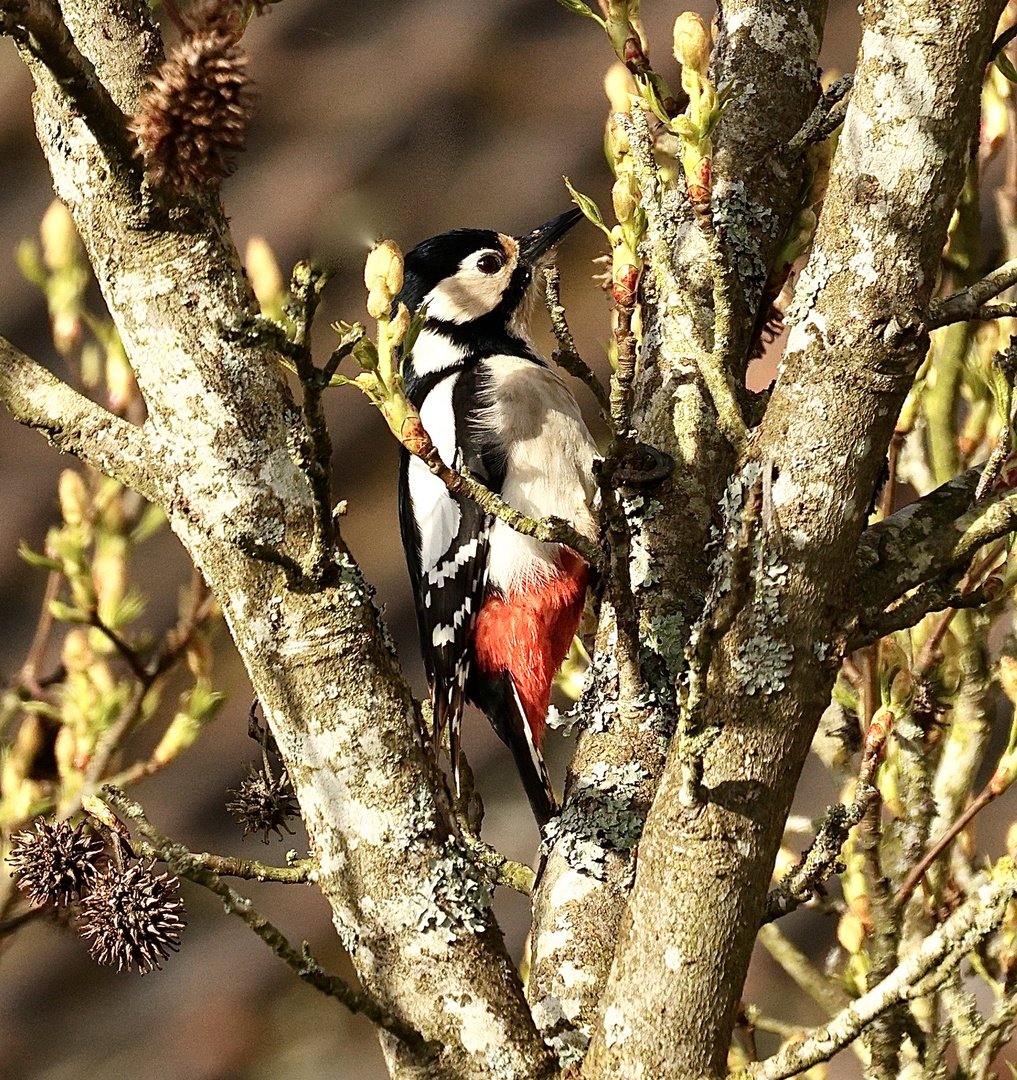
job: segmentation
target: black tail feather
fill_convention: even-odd
[[[468,697],[484,711],[498,736],[511,750],[534,816],[541,830],[558,811],[557,801],[540,748],[532,737],[522,704],[511,676],[506,672],[494,679],[472,675],[468,688]]]

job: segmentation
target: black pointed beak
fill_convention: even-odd
[[[555,245],[583,216],[579,208],[574,208],[554,218],[525,235],[519,238],[520,260],[532,264]]]

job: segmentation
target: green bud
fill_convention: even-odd
[[[274,318],[280,317],[286,300],[286,289],[282,275],[272,250],[264,237],[254,236],[248,242],[245,253],[245,267],[257,300],[263,312]]]
[[[400,303],[395,317],[391,320],[389,328],[389,338],[392,345],[395,346],[402,344],[409,330],[411,319],[409,311],[405,304]]]
[[[55,199],[45,212],[40,225],[43,261],[50,272],[57,272],[80,261],[80,243],[75,225],[70,213],[61,201]]]
[[[368,310],[373,318],[382,318],[387,315],[393,298],[401,290],[403,282],[403,255],[393,240],[385,240],[375,246],[371,251],[366,261],[364,279],[369,293]]]
[[[618,177],[612,189],[612,198],[615,215],[618,222],[628,221],[633,215],[638,204],[638,193],[631,173],[623,172]]]
[[[675,58],[684,69],[690,69],[698,73],[703,79],[707,76],[710,60],[710,35],[702,18],[695,12],[687,11],[679,15],[674,25],[673,40]]]
[[[58,494],[62,517],[65,522],[70,525],[81,525],[87,518],[91,500],[85,483],[80,473],[72,469],[66,469],[61,473],[58,483]]]
[[[620,62],[616,62],[608,69],[604,81],[604,87],[605,93],[610,103],[611,113],[627,113],[631,111],[631,104],[632,96],[637,92],[634,80],[625,65]]]

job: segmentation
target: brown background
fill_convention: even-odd
[[[599,29],[548,0],[286,0],[252,23],[246,38],[260,101],[247,152],[222,193],[241,251],[252,234],[266,236],[284,267],[312,256],[338,265],[317,330],[320,354],[328,355],[331,319],[364,317],[361,269],[369,241],[391,235],[406,248],[448,227],[479,226],[520,234],[569,206],[562,173],[607,207],[609,175],[601,151],[606,102],[600,85],[611,55]],[[50,1080],[93,1075],[116,1080],[366,1080],[386,1075],[369,1025],[303,985],[209,894],[186,886],[189,925],[179,956],[145,979],[97,968],[78,939],[47,923],[29,927],[0,954],[0,1078]],[[350,390],[336,390],[330,400],[338,496],[350,500],[344,533],[373,584],[418,690],[423,683],[394,507],[396,448],[375,413]],[[222,804],[256,754],[245,733],[250,687],[224,632],[220,630],[216,684],[233,692],[228,707],[191,753],[163,774],[134,789],[157,826],[195,848],[281,861],[288,847],[303,851],[301,834],[265,849],[252,838],[244,843]],[[0,42],[0,333],[57,370],[40,296],[19,277],[12,258],[16,242],[34,233],[52,192],[31,127],[30,81],[9,40]],[[55,516],[55,478],[66,462],[3,414],[0,418],[0,678],[10,679],[24,655],[41,594],[43,577],[13,556],[22,537],[38,548]],[[506,753],[480,717],[470,717],[465,745],[486,797],[485,838],[515,858],[531,859],[538,838]],[[603,371],[608,322],[605,298],[588,278],[601,236],[583,224],[562,245],[563,294],[582,354]],[[243,890],[296,941],[306,937],[324,966],[349,974],[322,901],[311,888],[253,885]],[[145,622],[156,629],[170,624],[188,563],[173,537],[164,533],[139,553],[136,577],[152,594]],[[760,954],[745,994],[769,1014],[813,1024],[820,1013]],[[825,55],[828,66],[850,70],[858,39],[855,3],[832,4]],[[653,59],[666,78],[678,80],[668,48],[676,4],[647,0],[645,14]],[[833,944],[833,925],[803,911],[785,922],[790,934],[817,956]],[[496,904],[514,955],[521,954],[528,912],[520,897],[500,892]],[[819,768],[809,768],[797,809],[813,815],[836,796]],[[552,732],[550,754],[559,785],[569,750]],[[833,1074],[856,1076],[855,1060],[842,1054]],[[538,341],[549,342],[541,316]]]

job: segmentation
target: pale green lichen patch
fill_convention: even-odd
[[[635,846],[641,833],[646,810],[637,808],[635,800],[639,786],[648,775],[647,770],[634,761],[620,766],[599,762],[592,766],[588,776],[577,779],[569,799],[558,817],[552,820],[545,829],[542,850],[548,854],[552,848],[576,871],[590,875],[600,880],[606,880],[606,861],[609,851],[627,853]]]
[[[580,1020],[580,1003],[561,999],[554,995],[547,995],[535,1004],[532,1009],[534,1021],[544,1040],[556,1053],[560,1067],[564,1069],[582,1060],[590,1043],[592,1032],[591,1027]]]
[[[445,944],[450,944],[459,936],[483,933],[487,927],[494,890],[494,885],[484,869],[480,867],[463,851],[450,845],[448,854],[430,861],[428,875],[408,901],[408,912],[418,930],[433,934]]]
[[[624,500],[623,506],[631,529],[630,572],[630,584],[635,589],[646,588],[658,584],[661,579],[656,567],[657,561],[652,554],[643,525],[657,517],[663,507],[659,500],[649,499],[642,495],[635,495]]]
[[[737,655],[732,659],[732,670],[739,687],[748,694],[769,694],[784,689],[786,679],[790,675],[793,653],[791,646],[779,636],[781,629],[788,621],[780,606],[780,593],[787,580],[789,567],[773,551],[765,550],[759,556],[752,552],[755,559],[753,600],[749,610],[751,618],[750,630],[741,642]]]
[[[793,299],[784,316],[785,326],[793,327],[804,319],[813,307],[820,293],[835,272],[840,269],[839,264],[829,258],[823,250],[815,248],[797,282]]]
[[[771,208],[752,202],[745,183],[741,180],[717,185],[714,190],[712,202],[714,223],[730,256],[732,264],[744,289],[748,308],[753,311],[758,305],[766,279],[767,268],[759,253],[757,235],[760,231],[773,236],[779,228],[779,220]]]

